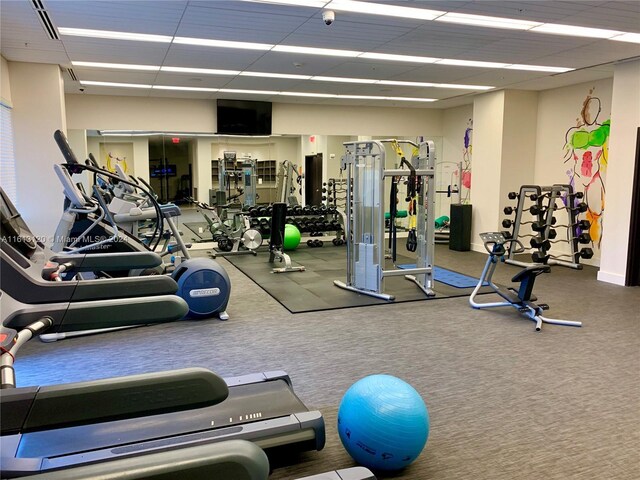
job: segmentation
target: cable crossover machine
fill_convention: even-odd
[[[345,226],[347,253],[347,276],[346,283],[335,279],[334,284],[341,288],[390,301],[396,298],[384,292],[384,279],[390,276],[403,276],[414,283],[428,296],[434,296],[433,281],[435,193],[435,144],[431,141],[416,143],[404,140],[351,141],[344,143],[346,151],[342,158],[341,169],[346,172],[346,219]],[[385,178],[392,178],[392,196],[401,178],[407,179],[408,201],[415,201],[415,230],[411,232],[407,250],[416,252],[416,264],[414,268],[399,268],[385,269]],[[411,147],[412,152],[410,162],[403,155],[399,168],[385,169],[385,143],[389,143],[399,152],[398,144],[405,144]],[[390,232],[392,257],[395,264],[395,237],[392,218]],[[390,210],[395,208],[395,198],[392,198]]]

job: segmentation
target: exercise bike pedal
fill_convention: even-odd
[[[537,304],[537,306],[543,310],[549,310],[550,306],[547,304]]]

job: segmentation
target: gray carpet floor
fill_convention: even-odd
[[[276,469],[270,478],[282,480],[355,465],[340,444],[335,424],[338,405],[346,389],[357,380],[372,373],[394,374],[412,384],[424,398],[430,412],[431,430],[426,448],[414,464],[395,475],[383,474],[377,478],[429,479],[639,479],[640,472],[640,290],[597,282],[595,268],[577,271],[554,267],[552,273],[538,277],[535,292],[541,301],[551,305],[548,316],[584,321],[582,329],[547,325],[537,334],[533,322],[520,317],[514,309],[471,310],[467,297],[296,314],[292,314],[224,259],[220,259],[233,283],[229,320],[184,321],[45,344],[33,340],[22,349],[16,366],[20,385],[50,384],[194,366],[206,367],[224,376],[279,369],[289,372],[298,395],[310,407],[323,411],[327,426],[326,449],[296,457],[292,466]],[[470,275],[480,275],[486,256],[472,252],[452,252],[440,244],[436,248],[436,264]],[[519,268],[501,264],[495,280],[506,285]]]

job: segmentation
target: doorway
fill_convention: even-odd
[[[626,286],[640,286],[640,127],[638,127],[637,134],[633,189],[632,188],[633,195],[631,208],[627,263],[626,280]]]
[[[188,139],[165,137],[150,137],[149,142],[149,156],[150,184],[158,197],[159,201],[163,203],[172,202],[178,204],[186,203],[193,195],[192,166],[190,152],[192,148],[192,142]]]
[[[322,201],[322,186],[323,170],[322,166],[323,162],[323,156],[321,152],[315,155],[305,155],[305,205],[321,205]]]

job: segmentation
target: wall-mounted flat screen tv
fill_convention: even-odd
[[[175,164],[169,164],[163,167],[159,166],[150,166],[150,178],[172,177],[177,176],[177,168]]]
[[[217,99],[217,134],[254,135],[271,135],[272,129],[272,104],[269,102]]]

